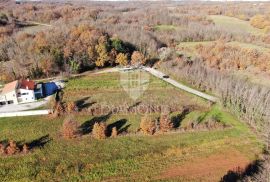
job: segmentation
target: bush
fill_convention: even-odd
[[[55,117],[62,115],[64,112],[65,111],[62,103],[60,102],[56,102],[53,113]]]
[[[75,112],[76,110],[77,112],[77,107],[75,103],[73,102],[68,102],[66,105],[66,112],[71,113]]]
[[[5,154],[5,146],[2,144],[0,144],[0,154],[3,154],[1,155]]]
[[[25,154],[27,154],[29,151],[29,149],[27,145],[25,144],[24,143],[22,152]]]
[[[9,155],[13,155],[19,152],[20,151],[18,147],[17,146],[16,141],[15,143],[12,139],[11,141],[10,139],[8,147],[6,149],[6,154]]]
[[[117,137],[118,133],[117,129],[118,128],[114,127],[112,129],[111,137]]]
[[[94,138],[99,139],[105,139],[106,137],[106,123],[103,122],[99,123],[96,122],[94,125],[93,129],[93,133],[92,133]]]
[[[140,128],[144,134],[148,134],[153,135],[155,133],[156,129],[156,121],[149,116],[145,116],[141,119]]]
[[[160,118],[160,124],[159,122],[160,126],[160,130],[164,132],[170,131],[173,127],[173,124],[169,116],[169,115],[166,114],[162,114]]]
[[[62,129],[62,136],[67,139],[70,139],[75,138],[79,136],[79,129],[77,121],[74,120],[70,118],[68,118],[64,121]]]

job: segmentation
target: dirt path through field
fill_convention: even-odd
[[[244,156],[240,152],[235,150],[230,150],[232,151],[227,151],[221,154],[212,155],[206,158],[195,158],[190,161],[187,161],[180,166],[172,166],[162,172],[158,179],[168,179],[181,178],[192,181],[209,181],[213,182],[218,181],[230,170],[234,170],[237,168],[245,169],[247,165],[251,162]]]

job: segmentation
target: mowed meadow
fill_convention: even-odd
[[[64,102],[75,101],[78,105],[78,111],[72,114],[74,119],[79,123],[81,136],[73,139],[64,139],[61,134],[63,123],[68,114],[62,115],[56,118],[51,116],[42,116],[7,118],[0,118],[0,141],[15,140],[19,146],[25,144],[29,145],[29,153],[0,157],[0,177],[2,181],[60,181],[165,181],[169,180],[176,181],[191,181],[195,180],[210,181],[218,181],[231,170],[233,171],[239,168],[244,171],[247,166],[253,163],[263,153],[263,146],[256,137],[246,125],[217,105],[212,105],[201,99],[181,91],[153,77],[149,76],[148,88],[138,100],[134,101],[130,99],[123,89],[119,81],[120,73],[106,73],[102,74],[93,74],[68,80],[63,96]],[[139,131],[141,119],[146,113],[142,110],[133,113],[129,110],[113,113],[92,113],[90,108],[95,108],[94,106],[101,103],[111,105],[120,105],[124,103],[128,106],[132,107],[163,104],[171,108],[170,116],[175,127],[169,132],[158,132],[153,135],[146,135]],[[117,127],[118,136],[99,140],[92,137],[94,122],[105,122],[109,130],[113,127]],[[227,127],[190,127],[191,123],[202,126],[212,118],[216,118],[217,122]],[[160,111],[154,109],[147,113],[156,118],[160,117]],[[180,108],[189,108],[188,111]]]

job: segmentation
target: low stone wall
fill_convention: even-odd
[[[33,110],[31,111],[26,111],[12,112],[0,113],[0,118],[3,117],[12,117],[23,116],[27,116],[42,115],[47,115],[51,113],[51,110]]]

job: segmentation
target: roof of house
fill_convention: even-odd
[[[30,80],[21,80],[20,83],[20,87],[18,88],[22,89],[33,90],[35,89],[35,82]]]
[[[17,80],[15,81],[14,81],[10,83],[6,84],[2,90],[2,94],[5,94],[15,90],[17,88],[18,84],[18,80]]]

